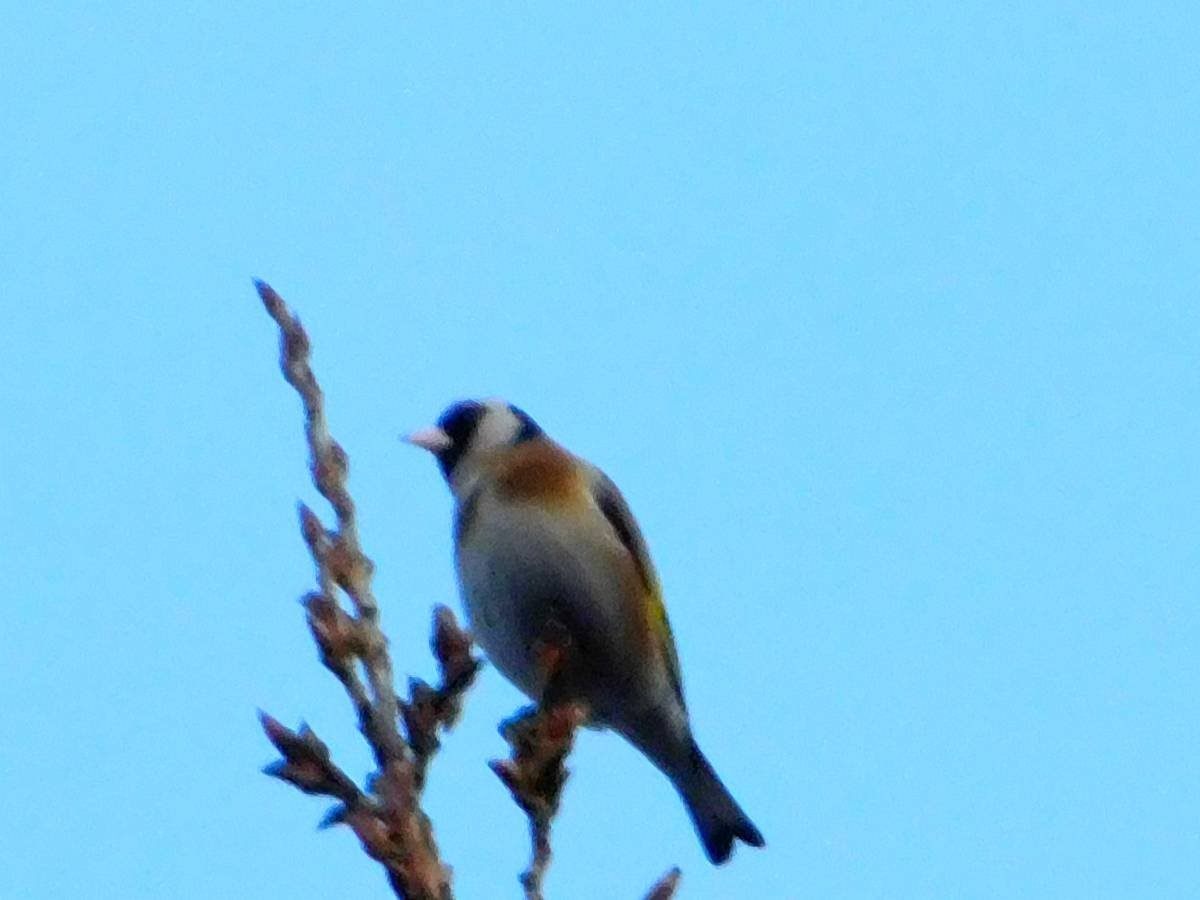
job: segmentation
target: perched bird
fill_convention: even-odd
[[[588,707],[593,723],[619,732],[670,778],[686,805],[711,862],[720,864],[729,859],[735,838],[758,848],[764,839],[716,775],[693,738],[683,694],[678,661],[655,570],[639,528],[616,485],[598,469],[551,440],[528,414],[504,401],[464,401],[447,407],[435,426],[410,434],[407,441],[434,454],[455,498],[455,558],[461,591],[475,636],[493,664],[532,700],[580,700]]]

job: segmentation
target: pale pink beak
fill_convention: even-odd
[[[445,431],[435,426],[418,430],[402,438],[405,442],[428,451],[435,455],[451,447],[452,441]]]

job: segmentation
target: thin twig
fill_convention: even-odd
[[[370,688],[369,721],[362,723],[380,766],[405,758],[406,750],[397,727],[398,704],[393,685],[392,669],[386,639],[379,626],[378,609],[370,584],[374,566],[359,546],[355,507],[346,485],[349,468],[348,455],[330,434],[324,410],[323,394],[309,362],[310,342],[306,332],[278,294],[264,282],[255,283],[265,307],[281,330],[281,368],[286,379],[299,393],[305,411],[305,432],[310,454],[310,468],[314,484],[335,510],[337,530],[327,532],[309,508],[301,506],[302,531],[318,566],[318,579],[325,597],[331,600],[334,583],[352,599],[360,626],[357,658],[362,659]]]
[[[508,788],[514,799],[528,817],[533,851],[530,865],[520,878],[527,900],[542,900],[542,883],[551,859],[550,828],[559,806],[563,787],[569,774],[564,762],[571,749],[576,729],[587,718],[587,710],[577,702],[550,707],[532,707],[503,723],[500,732],[511,747],[511,758],[490,762],[492,769]]]
[[[417,677],[409,680],[409,697],[402,707],[406,738],[415,758],[415,778],[418,791],[424,787],[429,762],[440,746],[439,732],[452,728],[460,712],[462,696],[473,681],[482,663],[471,652],[472,642],[469,634],[460,628],[452,610],[439,604],[434,610],[431,646],[439,667],[440,684],[435,688]]]

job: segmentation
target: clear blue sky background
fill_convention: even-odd
[[[257,773],[273,756],[254,719],[260,705],[291,724],[307,718],[356,776],[369,766],[340,688],[318,664],[295,599],[312,583],[293,504],[309,499],[298,402],[276,372],[276,337],[249,280],[270,279],[310,327],[335,431],[350,453],[363,530],[400,673],[430,674],[426,623],[432,603],[454,600],[447,493],[430,461],[396,441],[455,397],[500,394],[527,407],[556,437],[609,469],[638,511],[665,581],[699,738],[770,844],[711,870],[668,783],[615,736],[584,734],[557,829],[551,898],[634,898],[673,863],[685,869],[684,897],[1195,897],[1200,891],[1199,403],[1200,399],[1200,17],[1194,4],[994,3],[560,7],[245,5],[4,4],[0,45],[1,558],[7,584],[0,665],[0,897],[386,897],[389,892],[348,831],[315,832],[325,806]],[[523,820],[484,763],[504,749],[493,727],[521,698],[489,670],[434,771],[428,802],[463,899],[514,896],[528,850]]]

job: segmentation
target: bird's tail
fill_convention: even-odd
[[[730,858],[735,840],[740,840],[751,846],[760,847],[765,844],[762,835],[727,790],[698,746],[692,741],[690,751],[690,765],[673,779],[676,787],[682,797],[704,846],[708,859],[715,864],[722,864]]]

